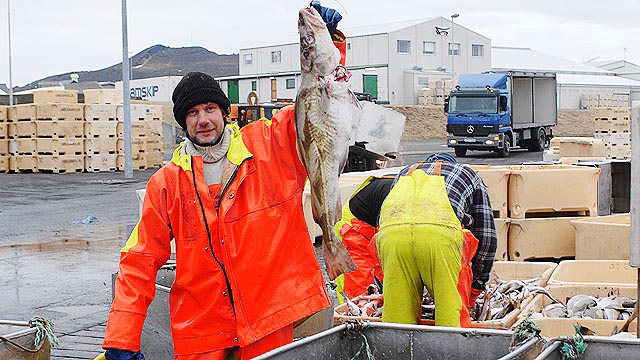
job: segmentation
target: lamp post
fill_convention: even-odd
[[[459,15],[458,13],[455,13],[450,16],[451,18],[451,32],[452,36],[451,41],[451,49],[450,47],[451,55],[451,59],[452,65],[451,69],[452,79],[452,88],[455,84],[455,80],[454,63],[455,54],[454,53],[454,19],[460,16]]]
[[[8,35],[8,59],[9,81],[9,105],[12,106],[14,105],[14,96],[12,80],[12,70],[11,47],[11,32],[10,17],[11,19],[10,12],[10,0],[7,0],[7,13]]]

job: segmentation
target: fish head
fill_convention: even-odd
[[[316,76],[323,76],[330,73],[339,65],[340,57],[340,53],[333,43],[324,21],[315,8],[309,7],[300,10],[299,13],[298,27],[300,39],[300,55],[301,69],[303,73],[310,73]]]

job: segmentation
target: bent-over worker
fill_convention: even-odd
[[[423,289],[425,285],[435,302],[435,325],[470,328],[469,308],[484,288],[489,278],[495,255],[497,240],[492,210],[486,188],[481,178],[468,166],[456,163],[455,158],[447,153],[437,153],[428,157],[424,163],[420,162],[405,168],[399,173],[393,186],[382,206],[376,243],[384,274],[384,308],[382,320],[386,322],[416,324],[420,316]]]
[[[335,232],[342,241],[358,268],[351,272],[341,275],[336,279],[338,299],[341,303],[343,299],[340,294],[343,290],[350,299],[366,292],[368,286],[375,283],[374,277],[383,282],[383,274],[375,245],[374,236],[377,231],[380,208],[393,183],[394,177],[378,177],[370,176],[353,193],[343,207],[341,220],[335,224]]]

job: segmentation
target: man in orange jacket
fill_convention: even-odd
[[[184,76],[173,92],[173,111],[176,120],[186,132],[187,139],[175,150],[171,161],[155,173],[147,184],[141,217],[121,252],[120,271],[115,284],[115,297],[109,315],[103,346],[107,351],[103,356],[108,360],[145,359],[140,352],[140,337],[147,310],[154,296],[157,271],[171,256],[170,240],[175,237],[176,276],[170,292],[171,322],[175,359],[248,359],[293,341],[293,323],[330,306],[324,279],[306,228],[302,205],[302,195],[306,179],[306,171],[297,153],[293,107],[282,108],[270,121],[256,121],[242,128],[225,122],[230,111],[230,102],[215,79],[203,73],[193,72]],[[336,26],[338,14],[323,8],[326,22]]]

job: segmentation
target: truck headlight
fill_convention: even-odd
[[[494,141],[489,139],[487,140],[485,140],[485,144],[488,145],[493,145],[494,143]]]
[[[450,139],[449,142],[451,144],[456,144],[457,142],[458,141],[454,139]]]

